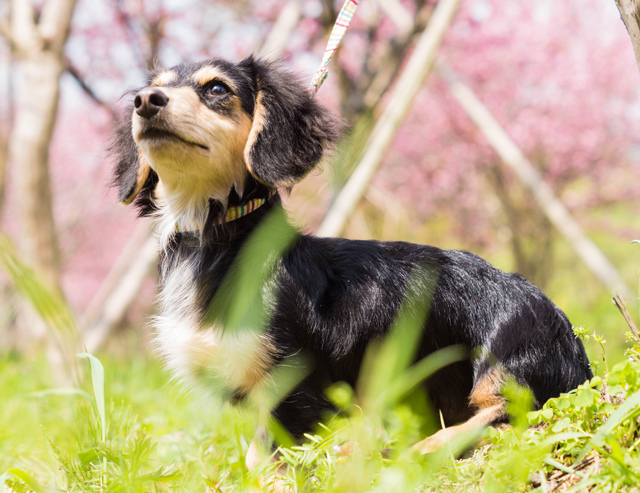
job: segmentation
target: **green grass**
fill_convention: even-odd
[[[439,428],[439,417],[431,412],[426,398],[419,390],[419,382],[439,367],[462,356],[455,348],[408,368],[407,350],[428,307],[402,311],[386,344],[372,348],[365,364],[369,378],[360,382],[357,391],[343,384],[329,388],[329,396],[343,412],[327,421],[301,445],[280,448],[274,462],[267,457],[255,471],[248,471],[243,461],[258,421],[259,409],[235,409],[214,400],[202,401],[183,395],[156,363],[136,351],[121,359],[99,354],[100,360],[84,353],[72,363],[81,382],[72,388],[55,389],[44,357],[6,356],[0,359],[0,483],[5,483],[14,491],[126,492],[169,491],[261,491],[276,467],[284,474],[277,480],[291,491],[328,492],[444,492],[565,491],[639,491],[640,477],[640,340],[623,341],[626,325],[614,307],[592,283],[574,284],[585,272],[573,271],[572,286],[590,286],[579,293],[559,290],[567,302],[589,300],[602,312],[598,317],[579,319],[579,334],[589,341],[590,358],[595,362],[604,348],[608,355],[599,365],[598,376],[575,391],[548,402],[541,410],[532,413],[530,393],[512,384],[505,389],[513,426],[506,430],[486,429],[459,437],[437,453],[422,457],[412,452],[410,446]],[[1,243],[0,260],[18,288],[48,322],[53,334],[73,334],[75,326],[63,299],[46,291],[33,273],[19,263],[9,244]],[[232,326],[260,326],[264,313],[253,308],[261,293],[251,291],[255,302],[242,304],[230,299],[214,301],[209,317],[222,318]],[[274,240],[282,251],[294,232],[279,235],[270,230],[255,245]],[[259,275],[268,279],[272,259],[259,262],[268,267]],[[242,282],[248,266],[239,266],[236,277]],[[245,288],[231,283],[226,292]],[[628,307],[637,320],[638,306]],[[469,450],[481,437],[485,442]]]
[[[82,386],[88,396],[64,392],[57,394],[33,392],[51,389],[46,364],[19,358],[11,358],[0,361],[0,374],[4,376],[0,383],[0,424],[0,471],[17,468],[29,473],[43,484],[64,489],[74,485],[71,491],[103,491],[99,488],[103,457],[108,459],[107,482],[115,492],[118,486],[128,485],[123,491],[148,491],[159,476],[169,475],[172,482],[158,482],[159,490],[166,490],[168,484],[179,484],[182,491],[204,490],[205,481],[219,481],[223,475],[231,474],[233,481],[242,481],[244,453],[253,433],[249,416],[229,409],[211,411],[197,407],[172,385],[156,363],[142,358],[135,358],[124,361],[105,360],[105,392],[106,440],[103,440],[98,409],[93,396],[90,376]],[[136,478],[142,478],[139,489],[134,488]],[[174,476],[172,472],[179,472],[181,477]]]
[[[574,479],[596,491],[637,491],[640,474],[639,430],[640,400],[640,362],[624,361],[614,366],[606,378],[596,377],[576,391],[548,402],[540,411],[529,412],[530,396],[514,386],[506,391],[510,397],[513,427],[507,430],[484,430],[484,438],[488,443],[459,457],[457,453],[478,437],[467,437],[436,454],[423,458],[412,453],[408,447],[422,437],[426,426],[419,404],[388,400],[382,405],[354,398],[354,393],[344,385],[333,387],[330,395],[344,410],[345,416],[332,418],[302,445],[283,449],[280,461],[289,470],[283,481],[298,491],[528,491],[552,491],[553,475],[568,478],[566,471],[576,471]],[[104,358],[105,431],[103,440],[100,413],[88,374],[81,393],[40,391],[50,389],[46,364],[16,357],[0,360],[0,394],[3,404],[0,408],[0,471],[13,470],[47,487],[68,491],[206,491],[232,491],[259,490],[258,474],[245,470],[244,458],[254,427],[252,412],[198,407],[171,384],[156,363],[139,357],[121,361]],[[15,491],[29,491],[17,475],[10,474],[7,479]],[[262,469],[265,476],[271,466],[267,460]]]

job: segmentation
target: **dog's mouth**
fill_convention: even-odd
[[[210,150],[207,146],[196,142],[192,142],[187,140],[176,134],[168,131],[155,128],[150,128],[140,133],[139,138],[140,140],[159,141],[169,140],[178,141],[182,143],[198,147],[205,150]]]

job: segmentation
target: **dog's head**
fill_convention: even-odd
[[[138,198],[138,205],[144,208],[157,195],[168,197],[175,203],[183,204],[214,199],[225,203],[232,191],[242,196],[249,175],[267,188],[290,187],[302,178],[321,160],[324,150],[338,138],[335,122],[326,110],[319,106],[295,77],[273,64],[250,57],[237,64],[218,59],[182,65],[150,74],[147,87],[136,92],[126,117],[117,130],[112,146],[116,158],[115,183],[119,190],[119,200],[127,205]]]

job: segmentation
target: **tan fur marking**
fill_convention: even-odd
[[[131,204],[135,199],[146,181],[149,175],[150,167],[142,152],[143,151],[139,151],[139,165],[137,175],[136,186],[133,192],[120,203],[127,205]]]
[[[246,393],[250,392],[255,386],[263,380],[273,365],[273,357],[276,351],[270,340],[265,336],[261,334],[259,343],[254,350],[252,357],[252,365],[246,368],[243,376],[239,381],[239,389]]]
[[[504,413],[504,405],[502,404],[481,410],[471,418],[463,424],[442,429],[433,435],[412,446],[412,450],[416,451],[422,454],[432,453],[440,449],[459,435],[474,430],[478,430],[489,425],[500,418]]]
[[[479,410],[499,405],[504,405],[505,401],[501,394],[501,390],[505,380],[503,371],[497,369],[493,369],[486,374],[476,385],[470,396],[470,404]]]
[[[272,365],[272,356],[274,352],[272,346],[264,336],[256,334],[254,332],[230,335],[223,333],[217,342],[213,343],[206,329],[193,335],[189,345],[184,348],[190,353],[190,357],[193,367],[211,371],[221,375],[228,382],[233,385],[233,389],[246,393],[250,392],[264,377]]]
[[[239,98],[235,98],[232,102],[233,113],[233,117],[236,127],[234,132],[227,135],[227,140],[224,146],[229,154],[234,156],[233,169],[229,169],[227,174],[234,176],[239,185],[244,185],[244,183],[240,183],[239,180],[244,180],[245,174],[245,170],[237,166],[243,162],[243,154],[252,125],[250,117],[243,111]],[[215,115],[215,118],[224,118],[209,110],[208,109],[201,111],[206,114],[201,117],[206,118]]]
[[[164,86],[168,84],[177,80],[177,74],[172,71],[163,71],[154,77],[154,78],[151,82],[150,86]]]
[[[250,157],[251,150],[257,139],[259,134],[264,128],[266,125],[266,111],[262,101],[263,95],[262,91],[258,91],[256,102],[252,126],[244,150],[244,157],[247,168],[249,171],[257,180],[262,182],[258,176],[254,173]]]
[[[253,123],[244,150],[244,159],[248,170],[255,179],[266,186],[289,187],[294,185],[300,180],[292,179],[289,181],[280,181],[277,183],[266,183],[254,172],[253,165],[251,161],[251,151],[260,133],[268,124],[266,109],[262,103],[263,93],[258,89],[254,114]]]
[[[211,66],[206,66],[196,71],[192,76],[192,80],[201,86],[203,86],[212,80],[217,79],[229,86],[232,91],[236,92],[237,88],[221,69]]]
[[[206,391],[212,379],[218,382],[224,389],[249,394],[259,382],[263,381],[273,365],[273,360],[276,350],[269,338],[263,334],[254,330],[227,330],[217,325],[203,325],[195,314],[197,303],[197,291],[193,283],[187,282],[192,278],[187,263],[177,265],[166,279],[160,297],[160,315],[154,317],[154,325],[156,330],[155,345],[159,354],[177,378],[181,379],[195,391]]]
[[[500,419],[504,416],[506,401],[500,392],[504,381],[504,373],[499,369],[492,369],[477,383],[470,396],[470,405],[476,409],[476,413],[468,420],[460,425],[447,427],[430,436],[414,445],[411,449],[422,454],[432,453],[438,450],[454,439],[458,435],[488,426]]]
[[[162,179],[159,178],[156,186],[154,192],[154,198],[162,203],[166,203],[166,193]]]

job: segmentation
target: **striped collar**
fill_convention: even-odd
[[[247,215],[253,212],[263,205],[276,194],[276,190],[270,190],[269,194],[267,198],[256,198],[249,201],[243,205],[229,207],[226,211],[226,213],[219,214],[211,223],[215,226],[219,226],[219,225],[231,222]],[[184,233],[188,232],[199,231],[201,227],[194,225],[187,225],[179,223],[176,223],[175,228],[175,233]]]

